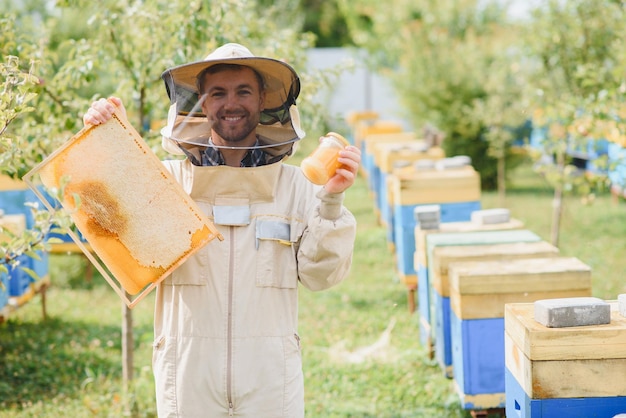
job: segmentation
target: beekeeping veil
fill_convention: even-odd
[[[245,47],[239,44],[229,43],[218,48],[203,60],[171,68],[165,71],[162,75],[171,104],[168,114],[167,125],[161,130],[163,147],[170,153],[183,155],[182,147],[189,149],[208,146],[211,132],[211,123],[202,111],[197,84],[197,76],[206,69],[217,64],[235,64],[250,67],[262,77],[266,93],[265,103],[256,132],[259,139],[257,146],[274,156],[292,154],[293,144],[305,135],[300,126],[299,114],[295,103],[300,91],[300,83],[298,75],[292,67],[281,61],[269,58],[255,56]]]

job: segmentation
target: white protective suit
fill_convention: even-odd
[[[342,204],[343,195],[332,195],[307,181],[298,167],[279,163],[252,168],[195,166],[186,160],[163,162],[216,226],[225,240],[213,240],[193,256],[158,286],[155,311],[155,338],[153,360],[159,417],[214,418],[229,416],[263,418],[304,417],[304,389],[300,340],[297,329],[298,282],[314,291],[326,289],[341,282],[349,273],[356,230],[355,218]]]

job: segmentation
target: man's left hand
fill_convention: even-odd
[[[340,151],[338,161],[341,165],[337,170],[335,175],[328,181],[324,187],[328,193],[342,193],[354,184],[358,171],[361,158],[361,150],[351,144]]]

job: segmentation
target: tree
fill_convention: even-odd
[[[531,69],[532,100],[537,109],[533,122],[547,132],[542,142],[539,157],[553,157],[553,163],[540,165],[541,170],[554,189],[551,241],[558,246],[564,192],[572,190],[581,190],[587,193],[606,181],[605,177],[590,176],[575,167],[571,160],[572,153],[587,147],[595,141],[612,136],[620,136],[624,131],[624,120],[615,112],[624,108],[624,95],[625,89],[623,41],[626,6],[622,2],[602,0],[570,0],[566,2],[551,0],[542,7],[534,10],[532,22],[527,28],[523,38]]]
[[[484,188],[493,188],[497,180],[497,167],[501,168],[500,183],[504,191],[504,160],[513,162],[510,150],[516,128],[524,123],[527,116],[519,99],[523,86],[522,70],[515,44],[515,28],[507,24],[505,10],[496,3],[480,2],[474,0],[452,1],[398,1],[390,11],[386,4],[369,0],[362,0],[356,3],[343,0],[342,11],[347,15],[352,37],[357,45],[369,50],[373,65],[391,78],[409,119],[415,127],[432,124],[445,133],[444,147],[449,155],[468,154],[481,175]]]
[[[0,169],[2,175],[18,180],[36,163],[40,161],[43,154],[54,148],[59,133],[65,126],[65,114],[57,114],[52,111],[54,104],[47,101],[50,97],[43,94],[47,88],[44,81],[39,75],[41,66],[35,43],[21,35],[15,28],[15,17],[2,15],[0,19],[1,30],[0,35],[0,81],[2,88],[0,95]],[[61,211],[49,212],[41,209],[37,203],[30,201],[29,205],[33,221],[29,229],[21,234],[16,234],[7,229],[2,232],[11,238],[0,249],[0,272],[7,273],[9,266],[20,268],[36,280],[40,279],[34,271],[18,262],[22,254],[39,259],[39,252],[49,250],[52,242],[46,238],[49,232],[64,232],[71,224],[68,216]]]

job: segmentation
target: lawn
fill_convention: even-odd
[[[300,324],[305,370],[307,417],[331,418],[470,417],[461,407],[453,386],[419,343],[417,317],[408,313],[405,289],[396,277],[385,231],[375,216],[372,197],[363,178],[359,178],[356,185],[349,191],[346,203],[358,219],[359,227],[351,275],[344,283],[327,291],[316,293],[303,290],[300,295]],[[48,293],[48,319],[43,321],[38,296],[0,326],[0,417],[156,417],[151,369],[152,331],[152,295],[145,299],[134,309],[135,331],[135,378],[129,391],[123,391],[121,376],[121,301],[98,275],[89,284],[84,280],[85,260],[79,256],[56,256],[51,259],[50,272],[53,286]],[[614,299],[626,290],[623,278],[625,270],[626,203],[615,204],[608,195],[597,197],[593,205],[583,205],[578,197],[567,198],[563,219],[560,249],[562,254],[577,257],[593,268],[593,295],[606,299]],[[530,229],[545,239],[550,237],[551,195],[546,185],[525,166],[513,173],[505,206]],[[483,192],[483,208],[497,207],[496,195]]]

